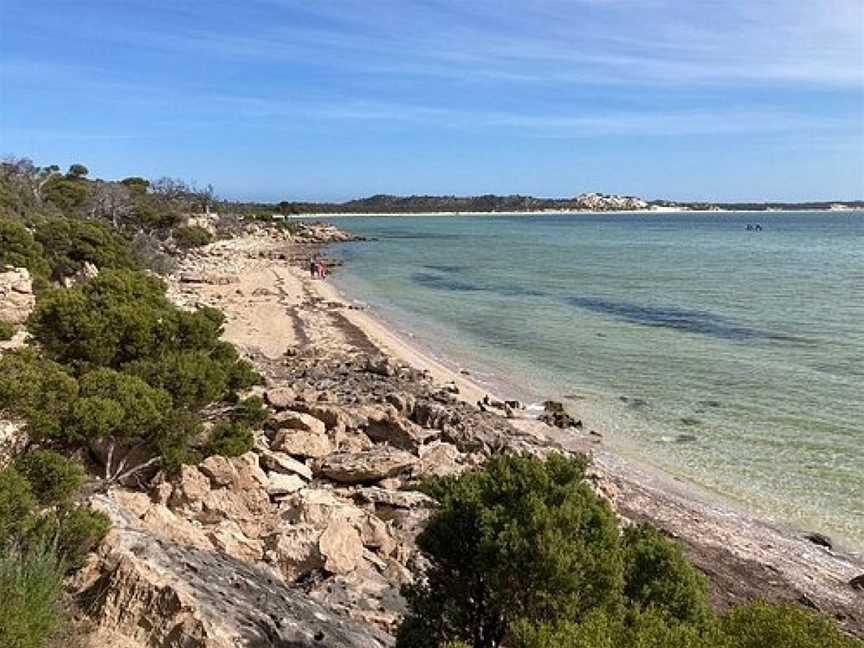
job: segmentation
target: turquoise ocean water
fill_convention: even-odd
[[[734,213],[332,218],[340,227],[376,240],[335,247],[330,253],[347,261],[335,282],[422,345],[526,400],[562,399],[617,452],[686,479],[777,522],[829,533],[854,552],[864,550],[864,212],[824,213]],[[762,232],[746,232],[746,223],[762,223]]]

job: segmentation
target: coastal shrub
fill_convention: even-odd
[[[54,280],[73,275],[80,271],[86,262],[91,263],[101,270],[115,268],[136,269],[139,264],[132,254],[126,240],[109,226],[101,222],[77,218],[56,217],[39,219],[35,223],[35,238],[42,246],[51,268],[51,275]]]
[[[706,621],[710,614],[707,599],[707,584],[704,578],[687,560],[679,546],[663,536],[653,527],[643,524],[625,529],[622,540],[624,555],[624,594],[630,603],[643,609],[652,608],[662,611],[681,621],[699,623]]]
[[[61,365],[43,357],[30,347],[6,353],[0,359],[0,411],[14,418],[24,419],[28,433],[36,439],[60,436],[71,406],[78,394],[78,382],[67,373]]]
[[[730,648],[727,640],[716,625],[699,626],[678,621],[657,610],[631,611],[625,614],[616,614],[601,610],[593,610],[577,623],[570,621],[553,623],[533,624],[522,619],[511,626],[508,639],[512,648]]]
[[[64,566],[51,546],[38,545],[26,549],[16,548],[0,553],[0,646],[7,648],[41,648],[59,630],[63,619],[60,603]]]
[[[13,325],[3,321],[0,321],[0,341],[6,341],[11,339],[15,335],[16,329]]]
[[[729,648],[864,648],[864,641],[843,635],[832,620],[827,617],[791,604],[773,605],[760,602],[729,611],[721,620],[720,625],[729,642]]]
[[[12,467],[8,467],[0,472],[0,555],[15,541],[23,537],[32,528],[34,521],[32,513],[35,503],[28,480]]]
[[[57,175],[46,182],[41,191],[41,195],[44,200],[60,209],[65,213],[74,213],[80,210],[86,203],[89,195],[88,184],[83,178]]]
[[[111,526],[108,516],[101,512],[92,510],[85,506],[73,506],[50,514],[42,515],[37,521],[31,534],[30,543],[42,544],[53,547],[56,553],[62,560],[66,569],[76,569],[81,567],[87,555],[101,543]]]
[[[187,249],[204,246],[212,242],[213,237],[209,231],[201,227],[192,225],[194,226],[183,226],[175,228],[173,232],[173,237],[179,248]]]
[[[507,626],[521,616],[537,623],[561,618],[578,619],[593,608],[614,609],[622,602],[623,568],[615,518],[608,506],[594,494],[583,479],[587,460],[554,455],[544,462],[533,458],[512,456],[492,458],[483,470],[432,481],[424,489],[441,503],[416,542],[429,562],[421,578],[405,590],[409,611],[399,630],[397,645],[403,648],[437,645],[448,640],[463,640],[477,647],[498,645],[505,635]]]
[[[258,428],[269,418],[269,413],[265,406],[262,398],[258,395],[249,397],[238,402],[233,409],[231,413],[232,419],[238,422],[246,425],[254,429]]]
[[[28,481],[33,495],[38,503],[43,506],[51,506],[67,504],[84,483],[84,472],[82,467],[59,453],[48,450],[34,450],[26,453],[17,458],[14,463],[14,467]]]
[[[6,266],[27,268],[33,276],[47,278],[50,274],[50,266],[44,256],[43,248],[35,239],[30,231],[18,220],[0,215],[0,271]]]
[[[100,273],[98,277],[74,287],[51,290],[40,299],[28,322],[29,330],[51,359],[78,370],[93,366],[105,366],[117,369],[124,363],[144,357],[156,357],[163,348],[173,346],[177,333],[176,310],[164,295],[165,287],[161,281],[143,273],[127,270],[108,270]]]
[[[251,450],[254,446],[254,437],[252,429],[246,423],[235,421],[220,421],[213,428],[204,451],[205,455],[220,455],[228,457],[239,456]]]

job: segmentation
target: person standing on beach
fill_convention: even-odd
[[[310,275],[312,279],[315,279],[318,274],[318,264],[316,259],[312,258],[310,261]]]
[[[327,264],[323,261],[318,262],[318,270],[319,278],[323,280],[326,279],[327,273]]]

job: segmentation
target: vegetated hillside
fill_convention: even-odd
[[[86,555],[101,542],[110,525],[107,516],[91,509],[82,493],[116,484],[137,484],[158,468],[169,474],[208,455],[235,456],[252,448],[252,429],[261,423],[261,398],[241,399],[238,393],[257,382],[259,377],[233,347],[220,339],[224,316],[212,307],[183,312],[166,298],[166,285],[146,269],[171,268],[166,250],[174,249],[173,235],[189,210],[201,205],[202,195],[174,181],[149,182],[138,177],[112,183],[87,179],[87,168],[74,164],[64,175],[55,167],[37,167],[27,160],[11,160],[0,164],[0,290],[4,343],[0,361],[0,645],[12,648],[38,648],[53,640],[60,644],[68,630],[61,603],[64,578],[83,564]]]

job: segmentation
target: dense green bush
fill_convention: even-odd
[[[57,279],[75,274],[82,268],[85,262],[90,262],[101,270],[116,268],[134,269],[138,266],[138,262],[131,253],[127,241],[108,225],[94,220],[55,217],[38,219],[35,224],[35,238],[41,244],[51,268],[52,278]]]
[[[94,441],[104,448],[105,478],[124,479],[132,468],[144,469],[159,455],[166,468],[190,457],[186,444],[195,434],[194,426],[184,423],[199,410],[261,380],[249,363],[241,359],[232,345],[220,340],[224,318],[219,311],[207,307],[191,313],[178,310],[166,297],[163,282],[140,272],[127,270],[105,270],[97,277],[74,287],[52,290],[43,295],[29,321],[30,331],[52,361],[38,360],[71,382],[64,410],[53,417],[54,428],[42,434],[93,448]],[[248,445],[249,434],[226,429],[214,446],[229,452]],[[34,370],[24,362],[16,374],[23,375]],[[137,463],[128,466],[129,455],[134,449]],[[19,415],[37,417],[33,407]],[[3,405],[3,383],[0,379],[0,409]],[[19,397],[9,400],[27,403],[27,398]]]
[[[0,271],[6,266],[27,268],[33,276],[48,277],[50,273],[50,266],[44,256],[43,248],[35,239],[30,231],[18,220],[6,217],[0,216]]]
[[[9,340],[14,336],[17,328],[13,325],[3,321],[0,321],[0,341],[5,341]]]
[[[578,623],[570,621],[540,624],[531,624],[522,620],[511,626],[509,639],[512,648],[731,648],[726,638],[715,625],[695,625],[679,622],[656,610],[648,610],[643,612],[633,611],[623,614],[612,614],[606,611],[596,610],[589,613]]]
[[[428,483],[425,489],[441,503],[416,541],[427,563],[414,585],[405,589],[408,611],[397,633],[398,648],[437,648],[448,645],[480,648],[692,648],[864,648],[864,643],[844,636],[831,620],[793,606],[749,605],[718,618],[708,607],[705,580],[686,560],[680,547],[647,525],[628,528],[619,537],[616,519],[583,480],[585,461],[554,456],[545,461],[526,457],[496,457],[482,470]]]
[[[7,648],[42,648],[60,627],[63,618],[59,603],[65,566],[49,545],[37,545],[27,549],[13,548],[0,553],[0,646]]]
[[[211,431],[208,443],[204,450],[204,455],[220,455],[228,457],[239,456],[251,450],[254,445],[254,438],[252,430],[246,424],[235,421],[219,421]]]
[[[33,349],[27,348],[5,353],[0,360],[0,412],[25,420],[31,437],[38,439],[60,436],[71,407],[78,395],[78,384],[75,379],[66,373],[61,365],[42,357]]]
[[[16,470],[29,482],[32,493],[41,506],[53,506],[67,504],[84,483],[84,472],[81,466],[56,452],[47,450],[34,450],[26,453],[17,458],[13,464]]]
[[[732,610],[721,619],[721,627],[729,641],[729,648],[864,648],[864,641],[843,635],[829,618],[790,604],[774,605],[756,603]]]
[[[60,176],[58,175],[47,181],[42,190],[41,194],[45,201],[68,213],[77,213],[85,204],[89,196],[88,184],[81,178]]]
[[[475,646],[497,646],[504,637],[508,625],[521,616],[536,622],[565,618],[577,619],[593,608],[614,609],[622,603],[623,567],[615,517],[606,504],[595,496],[583,479],[586,461],[554,456],[544,463],[527,457],[500,457],[491,459],[484,470],[435,481],[426,488],[441,504],[416,542],[430,562],[422,578],[405,592],[410,611],[399,630],[398,647],[435,646],[447,640],[464,640]]]
[[[208,230],[198,226],[182,226],[174,229],[173,236],[176,243],[180,247],[186,249],[203,246],[208,244],[213,241],[213,237]]]
[[[123,363],[146,357],[157,357],[162,350],[174,346],[177,335],[177,311],[164,295],[165,287],[159,280],[142,273],[125,270],[110,270],[102,272],[94,279],[71,288],[52,290],[40,299],[28,323],[29,330],[51,358],[78,371],[95,366],[104,366],[119,369]]]
[[[0,470],[0,554],[14,541],[22,537],[32,529],[34,521],[32,513],[35,503],[29,484],[26,478],[13,468],[8,467],[4,470]]]
[[[656,608],[664,611],[681,621],[699,623],[706,621],[710,615],[707,600],[707,582],[689,563],[678,545],[669,541],[655,529],[646,524],[626,529],[623,536],[625,585],[624,592],[630,603],[641,608]]]
[[[101,543],[110,528],[110,520],[104,513],[92,510],[85,506],[70,506],[57,512],[39,517],[31,534],[33,541],[53,546],[57,554],[63,561],[66,569],[76,569],[81,567],[87,555]]]

